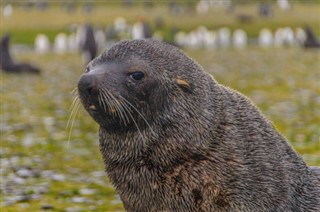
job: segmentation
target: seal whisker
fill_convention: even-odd
[[[120,95],[118,96],[124,101],[138,113],[139,115],[145,122],[153,134],[155,134],[155,133],[152,129],[151,125],[149,123],[146,119],[136,107],[130,103],[130,102]]]
[[[130,109],[127,103],[125,101],[123,105],[125,107],[122,107],[126,110],[134,123],[138,131],[140,136],[143,141],[144,142],[145,142],[144,138],[140,129],[138,125],[134,119],[134,118],[129,110],[130,110]]]
[[[118,100],[114,100],[114,105],[117,109],[117,114],[118,114],[120,118],[120,122],[121,120],[125,125],[126,127],[127,125],[127,121],[128,117],[127,119],[126,114],[122,106]]]
[[[103,107],[104,111],[107,112],[107,108],[109,109],[108,101],[103,101],[103,99],[108,100],[108,97],[106,96],[105,95],[102,89],[101,92],[99,96],[98,97],[98,101],[100,106]]]
[[[117,112],[118,110],[114,104],[112,99],[106,90],[102,88],[101,91],[101,93],[105,101],[102,100],[102,103],[107,105],[108,111],[110,111],[110,112],[114,110],[115,108],[116,110],[117,115],[119,113]],[[114,113],[112,113],[112,117],[114,117]],[[107,113],[107,110],[106,111]]]
[[[126,103],[122,100],[120,99],[118,102],[119,106],[123,112],[125,118],[125,122],[128,123],[130,122],[130,119],[127,114],[128,113],[127,110],[124,109],[124,107]],[[129,108],[129,113],[133,112],[132,111],[129,107],[128,110]]]
[[[118,99],[117,99],[107,90],[105,90],[110,97],[114,100],[114,105],[117,110],[117,113],[122,121],[124,122],[125,126],[129,123],[129,119],[126,114],[126,113],[123,108],[121,103],[120,103]]]
[[[71,120],[73,117],[76,111],[76,109],[74,108],[80,107],[81,103],[78,95],[75,95],[73,98],[72,102],[70,106],[69,110],[71,110],[71,112],[67,122],[66,128],[67,130],[70,125]]]
[[[70,111],[72,109],[79,99],[79,95],[77,94],[75,94],[73,98],[72,102],[69,109]],[[76,90],[71,91],[73,92]]]
[[[121,118],[120,119],[121,121],[122,114],[119,112],[121,112],[119,107],[118,106],[116,101],[112,95],[111,96],[110,92],[106,91],[106,95],[107,94],[109,98],[109,102],[111,107],[111,110],[113,117],[116,115]]]
[[[107,104],[108,110],[111,111],[115,108],[116,110],[116,112],[120,118],[120,120],[122,120],[125,124],[125,125],[127,124],[124,119],[121,110],[114,100],[112,98],[108,92],[103,88],[101,88],[101,94],[104,99],[108,101],[104,101],[99,98],[99,101],[101,101],[105,108],[105,111],[107,111],[105,105],[106,104]],[[113,112],[112,115],[114,116]]]
[[[73,103],[73,104],[69,118],[67,123],[66,128],[67,130],[69,127],[70,131],[69,129],[68,142],[68,147],[71,139],[71,137],[72,131],[76,117],[77,117],[79,110],[81,106],[81,102],[78,96],[75,96]]]
[[[99,106],[103,108],[104,111],[106,111],[105,104],[104,106],[104,101],[101,100],[101,96],[99,94],[98,98],[98,102]]]
[[[112,117],[114,117],[115,116],[113,111],[116,110],[116,112],[118,115],[119,116],[117,107],[116,106],[112,98],[108,92],[106,92],[108,91],[102,88],[102,92],[104,97],[107,101],[106,102],[108,106],[108,110],[112,113]]]
[[[71,95],[72,94],[78,91],[78,88],[76,87],[71,91]]]

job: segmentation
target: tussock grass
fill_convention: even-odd
[[[48,191],[38,199],[15,204],[1,208],[2,211],[39,211],[42,206],[47,204],[55,206],[55,211],[62,211],[69,207],[79,207],[86,211],[109,211],[122,210],[122,204],[116,200],[115,192],[104,173],[104,165],[99,152],[97,131],[99,127],[82,108],[80,110],[71,133],[71,138],[68,142],[69,132],[66,126],[71,111],[69,110],[72,100],[72,91],[84,69],[79,55],[75,54],[57,55],[35,55],[31,53],[16,56],[18,60],[29,61],[40,66],[43,71],[41,76],[1,74],[2,93],[1,106],[2,131],[1,138],[1,159],[7,159],[18,158],[20,166],[26,166],[44,171],[48,170],[65,177],[64,181],[53,181],[43,177],[28,179],[26,185],[13,185],[21,189],[30,187],[29,192],[35,192],[31,189],[40,183],[49,183]],[[277,129],[289,140],[291,144],[302,156],[309,165],[320,165],[320,156],[319,125],[320,121],[319,78],[319,51],[306,51],[300,48],[263,50],[254,48],[250,48],[242,51],[230,50],[201,51],[186,50],[188,54],[196,60],[221,83],[238,90],[248,96],[274,124]],[[97,190],[93,195],[82,195],[78,192],[83,188],[88,188]],[[75,203],[70,200],[75,197],[85,197],[90,203]],[[11,170],[2,172],[4,179],[15,173]],[[41,162],[33,163],[33,158],[39,158]],[[32,141],[30,145],[26,145],[28,140]]]
[[[1,150],[0,154],[2,171],[1,186],[6,185],[6,180],[16,174],[13,168],[24,166],[43,171],[51,171],[64,176],[64,181],[57,181],[42,177],[27,179],[24,185],[10,183],[13,189],[10,193],[1,193],[1,200],[17,191],[32,193],[34,187],[42,183],[48,183],[48,190],[38,199],[16,203],[10,206],[1,207],[0,211],[40,211],[42,206],[48,204],[54,206],[54,211],[63,211],[69,207],[79,207],[86,211],[112,211],[123,210],[122,204],[117,199],[115,192],[104,173],[104,167],[98,145],[97,125],[81,107],[69,138],[70,129],[66,129],[71,110],[72,97],[71,93],[84,69],[80,55],[76,54],[54,55],[55,54],[39,55],[29,52],[15,55],[17,61],[28,61],[40,67],[43,71],[40,76],[1,74]],[[308,51],[298,48],[260,49],[252,47],[242,51],[232,49],[207,51],[203,50],[186,50],[187,53],[197,61],[221,83],[240,91],[249,97],[274,124],[277,129],[289,140],[291,144],[302,156],[309,165],[320,165],[320,101],[319,97],[320,63],[320,54],[316,51]],[[206,15],[198,15],[194,13],[173,16],[168,13],[168,8],[162,5],[149,9],[139,6],[131,10],[114,5],[109,7],[104,4],[89,15],[82,14],[80,8],[70,15],[54,7],[44,12],[26,11],[15,7],[13,15],[10,19],[2,19],[1,33],[11,32],[13,43],[32,44],[37,33],[46,33],[53,42],[54,36],[61,31],[68,32],[70,24],[88,22],[103,28],[112,23],[116,16],[123,16],[132,24],[140,14],[144,16],[152,23],[160,15],[164,18],[165,24],[164,30],[168,32],[173,28],[191,30],[202,24],[213,30],[223,26],[246,29],[250,36],[256,36],[262,27],[276,28],[285,26],[302,27],[307,24],[314,28],[315,32],[319,35],[319,4],[294,4],[293,11],[281,13],[274,7],[274,16],[266,20],[257,16],[256,5],[239,5],[232,15],[220,10],[212,10]],[[241,13],[254,16],[253,23],[240,24],[234,16]],[[86,196],[79,194],[82,188],[96,189],[95,194]],[[87,197],[89,203],[72,203],[71,197]],[[6,170],[4,162],[10,160],[16,162]]]

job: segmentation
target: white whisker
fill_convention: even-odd
[[[100,92],[100,94],[103,94],[98,96],[99,105],[102,107],[103,107],[104,111],[107,112],[107,108],[109,108],[108,104],[106,103],[108,98],[107,98],[103,92]]]
[[[120,95],[118,96],[123,100],[136,111],[145,122],[148,126],[152,133],[155,134],[155,133],[152,129],[150,125],[146,119],[137,108],[130,103],[130,102]]]
[[[120,100],[118,102],[119,106],[123,112],[124,116],[124,121],[125,123],[129,123],[130,121],[130,119],[127,114],[128,113],[127,110],[124,109],[124,105],[126,104],[124,101]],[[131,113],[132,112],[130,108],[127,109],[129,109],[129,113]]]
[[[79,98],[78,94],[75,94],[73,98],[72,102],[69,109],[70,110],[74,107],[75,103],[79,100]]]
[[[105,102],[107,103],[109,111],[112,113],[112,117],[114,117],[115,116],[113,112],[113,111],[115,108],[117,113],[117,109],[113,100],[112,99],[112,98],[107,90],[106,90],[102,88],[104,97],[106,101]]]
[[[67,123],[66,128],[67,130],[69,127],[70,131],[69,129],[68,139],[68,143],[67,147],[69,148],[69,146],[71,138],[72,131],[76,117],[80,108],[81,104],[80,100],[78,96],[75,96],[75,97],[72,103],[72,107],[70,115]]]
[[[134,119],[130,112],[128,112],[128,113],[135,125],[138,131],[140,136],[141,136],[141,138],[143,141],[144,143],[145,141],[143,137],[142,133],[139,127],[138,126],[138,125]],[[124,109],[128,111],[129,107],[126,102],[124,102],[123,107]]]
[[[126,114],[124,110],[121,108],[123,108],[121,103],[120,103],[118,99],[116,99],[107,89],[106,91],[113,100],[114,102],[114,106],[116,107],[117,111],[117,113],[122,121],[123,121],[126,127],[127,123],[129,123],[129,119]]]
[[[76,86],[71,92],[71,94],[75,93],[78,89]]]

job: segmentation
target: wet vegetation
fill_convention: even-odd
[[[30,54],[19,55],[19,59],[31,61],[39,65],[45,71],[39,76],[2,74],[1,123],[1,138],[2,202],[9,205],[3,207],[4,211],[36,211],[46,207],[52,207],[56,211],[71,211],[79,209],[86,211],[114,211],[122,208],[121,204],[113,189],[104,173],[104,165],[99,154],[97,126],[81,107],[72,129],[66,127],[71,113],[70,107],[72,103],[72,92],[84,68],[78,54],[70,54],[62,56],[52,55],[37,56]],[[194,58],[221,83],[236,89],[250,97],[268,118],[272,120],[277,129],[285,136],[306,161],[308,165],[320,165],[319,124],[320,120],[319,77],[319,53],[315,51],[306,51],[300,48],[263,50],[251,48],[244,51],[227,50],[217,51],[186,51],[190,56]]]
[[[16,60],[32,62],[43,70],[41,75],[18,75],[1,73],[1,149],[0,153],[1,165],[1,211],[39,211],[43,210],[60,211],[123,211],[122,204],[108,180],[104,172],[104,166],[99,151],[97,130],[98,126],[81,107],[72,127],[66,127],[72,111],[73,91],[84,68],[80,53],[57,55],[53,54],[37,55],[33,52],[15,53]],[[266,116],[289,141],[294,148],[304,159],[308,165],[320,165],[320,85],[320,55],[318,51],[306,50],[299,47],[263,49],[251,46],[243,50],[226,49],[212,50],[184,50],[221,83],[238,90],[251,98]],[[19,32],[23,19],[2,24],[13,32]],[[104,17],[111,20],[117,13],[104,15],[99,12],[96,18],[92,17],[93,22]],[[35,28],[41,32],[42,25],[38,25],[35,20]],[[58,28],[68,23],[61,17],[61,24]],[[72,21],[82,21],[79,16]],[[36,20],[40,19],[39,14],[35,14]],[[179,21],[172,19],[169,23]],[[187,26],[187,21],[181,24]],[[30,34],[29,40],[33,39]]]

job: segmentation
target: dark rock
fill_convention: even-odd
[[[41,208],[41,210],[52,210],[56,208],[52,205],[46,204],[47,205],[42,205]]]

